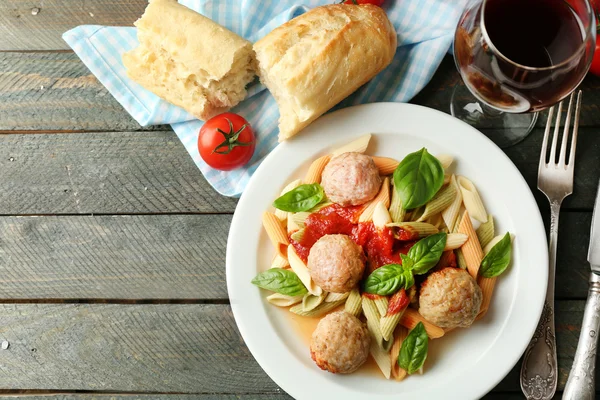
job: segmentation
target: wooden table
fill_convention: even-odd
[[[176,398],[192,396],[199,399],[289,399],[254,361],[237,330],[229,304],[225,282],[225,252],[228,229],[237,200],[221,197],[208,185],[169,126],[141,127],[129,116],[62,41],[61,33],[79,24],[130,25],[143,11],[146,1],[94,0],[0,0],[0,215],[0,387],[2,394],[53,395],[80,400],[107,393],[115,397]],[[563,389],[578,339],[587,287],[588,265],[586,261],[591,213],[600,170],[600,113],[599,78],[587,77],[582,86],[585,91],[575,177],[575,193],[564,202],[561,218],[556,295],[557,338],[560,369],[559,386]],[[505,151],[529,182],[547,224],[549,213],[548,201],[535,188],[539,151],[545,119],[542,115],[534,132],[523,142]],[[459,81],[452,59],[446,58],[430,84],[412,102],[447,112],[453,86]],[[519,364],[485,399],[521,399],[518,377]]]

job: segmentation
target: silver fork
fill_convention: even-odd
[[[554,301],[556,254],[558,231],[559,212],[563,199],[572,193],[576,146],[582,92],[578,91],[573,130],[571,140],[571,148],[567,159],[567,150],[569,139],[569,132],[575,93],[571,94],[562,137],[558,163],[556,163],[557,148],[563,103],[559,104],[548,162],[546,162],[551,125],[555,107],[550,109],[544,135],[538,173],[538,189],[546,195],[550,203],[551,209],[551,216],[549,242],[549,274],[546,298],[538,326],[531,341],[524,354],[520,378],[521,388],[527,399],[544,400],[553,398],[557,385],[557,361],[555,336]]]

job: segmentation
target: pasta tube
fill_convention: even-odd
[[[446,170],[450,167],[454,160],[454,157],[450,155],[446,154],[439,154],[441,155],[437,155],[436,157],[440,163],[441,163],[444,170]]]
[[[281,196],[294,189],[299,186],[302,183],[300,179],[298,179],[291,182],[287,185],[283,189],[280,194]],[[288,212],[281,210],[277,209],[275,210],[275,214],[282,222],[285,221],[288,217]]]
[[[291,213],[293,222],[300,228],[304,228],[305,226],[305,222],[306,220],[310,214],[309,212],[299,212],[295,213]]]
[[[487,220],[487,213],[484,206],[479,194],[474,184],[469,180],[463,176],[459,176],[457,180],[460,189],[463,197],[463,203],[465,207],[471,216],[482,223],[485,223]]]
[[[362,297],[358,289],[354,288],[350,293],[346,301],[345,306],[345,311],[357,317],[361,316],[362,310]]]
[[[287,259],[282,257],[278,254],[275,254],[275,257],[274,257],[270,268],[279,268],[284,269],[288,267],[289,267],[289,263]]]
[[[455,187],[456,195],[452,203],[442,212],[442,216],[447,227],[450,232],[454,232],[455,225],[456,225],[460,210],[463,200],[462,195],[455,176],[453,174],[448,185]]]
[[[374,300],[363,294],[362,299],[362,306],[363,312],[367,319],[367,326],[372,336],[374,342],[380,347],[384,350],[388,351],[392,345],[391,341],[384,341],[380,327],[380,314],[378,310]]]
[[[376,342],[376,338],[372,337],[370,345],[370,353],[386,379],[390,379],[391,375],[392,365],[388,351],[379,346]]]
[[[490,278],[486,278],[480,275],[477,280],[477,281],[482,291],[482,302],[480,310],[477,319],[482,318],[488,311],[491,300],[496,283],[497,277]]]
[[[385,296],[373,295],[377,296],[374,300],[376,306],[378,311],[379,315],[382,316],[386,315],[389,303],[388,298]]]
[[[453,250],[461,247],[467,241],[468,237],[466,234],[462,233],[451,233],[447,235],[446,245],[445,246],[444,251]]]
[[[424,222],[402,222],[398,223],[390,223],[385,226],[392,228],[399,228],[399,232],[393,232],[399,234],[398,240],[412,240],[416,237],[422,238],[439,232],[439,229],[432,225]],[[405,235],[407,235],[408,239],[402,239],[402,231],[405,231]]]
[[[309,293],[305,294],[302,299],[302,307],[303,311],[308,312],[313,310],[318,306],[323,303],[327,294],[326,292],[322,292],[319,296],[316,296]]]
[[[300,229],[300,227],[294,222],[293,217],[294,213],[288,212],[287,215],[287,231],[288,235],[289,235],[296,231]]]
[[[328,293],[324,301],[327,302],[333,302],[342,300],[346,300],[349,296],[351,292],[341,293],[336,293],[330,292],[332,293]]]
[[[383,202],[385,208],[388,208],[390,204],[390,197],[389,184],[390,180],[387,176],[383,181],[381,188],[379,192],[375,198],[369,202],[361,214],[359,218],[359,222],[367,222],[372,220],[373,214],[375,207],[379,202]]]
[[[384,203],[380,201],[375,205],[372,218],[374,226],[378,228],[384,228],[387,224],[392,222],[390,215],[387,208]]]
[[[493,216],[489,214],[486,222],[480,225],[480,226],[476,231],[477,236],[480,243],[483,248],[494,238],[494,232],[495,230]]]
[[[321,176],[324,169],[330,160],[331,156],[329,155],[325,155],[320,157],[314,161],[310,166],[307,172],[303,181],[305,184],[320,183],[321,181]]]
[[[301,229],[300,229],[290,235],[290,238],[297,242],[299,242],[303,239],[305,231],[305,229],[303,228]]]
[[[418,322],[422,322],[428,335],[432,339],[442,337],[444,334],[444,330],[428,321],[419,314],[418,311],[409,307],[405,311],[400,321],[400,324],[410,330],[414,328],[418,323]]]
[[[383,176],[391,175],[395,170],[400,162],[392,158],[385,157],[381,157],[373,156],[372,158],[375,164],[379,170],[379,174]]]
[[[468,210],[463,215],[459,225],[458,232],[468,235],[468,238],[461,248],[461,252],[466,264],[469,273],[475,280],[477,277],[479,268],[483,259],[483,252],[475,231],[473,228]]]
[[[457,263],[458,267],[465,270],[467,269],[467,264],[463,254],[461,250],[460,249],[456,249],[456,253]]]
[[[389,212],[393,222],[397,223],[400,222],[404,222],[406,214],[406,210],[404,210],[402,206],[402,202],[400,196],[396,190],[394,186],[392,186],[391,203],[390,202]]]
[[[457,190],[454,185],[449,184],[438,192],[426,205],[425,209],[418,221],[422,221],[428,218],[441,212],[447,208],[452,204],[456,197]]]
[[[288,260],[290,264],[292,270],[294,271],[305,286],[310,294],[317,296],[321,295],[322,289],[314,283],[310,276],[309,270],[303,261],[297,254],[294,249],[292,245],[288,245]]]
[[[370,141],[373,134],[367,134],[362,136],[361,136],[353,141],[341,147],[336,149],[332,152],[332,156],[336,156],[345,153],[349,152],[364,153],[368,147]]]
[[[268,236],[271,242],[275,248],[277,253],[278,254],[287,259],[287,247],[289,244],[287,233],[283,225],[281,220],[274,214],[269,212],[264,212],[262,218],[263,225]]]
[[[402,316],[403,312],[399,312],[390,316],[383,316],[380,321],[381,329],[384,340],[388,340],[392,339],[392,335],[394,330],[398,324]]]
[[[327,201],[323,201],[315,206],[309,210],[308,209],[308,213],[311,213],[316,212],[324,208],[333,204],[335,204],[334,203]]]
[[[407,371],[403,369],[399,366],[397,362],[402,345],[408,334],[408,330],[403,326],[399,325],[396,329],[394,335],[394,341],[390,353],[390,361],[392,365],[392,369],[391,374],[395,380],[400,381],[404,379],[407,375]]]
[[[346,301],[344,300],[333,302],[324,302],[312,310],[308,311],[303,310],[302,304],[296,304],[290,308],[290,312],[291,312],[300,316],[309,317],[320,317],[342,305]]]
[[[276,306],[282,307],[286,307],[291,306],[298,303],[302,301],[303,297],[302,295],[296,296],[289,296],[277,293],[274,293],[266,297],[267,301],[272,304]]]

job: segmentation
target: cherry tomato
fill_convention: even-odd
[[[381,6],[384,2],[384,0],[344,0],[343,3],[344,4],[354,4],[358,5],[365,4],[370,4],[378,6]]]
[[[198,140],[198,150],[203,160],[211,167],[220,170],[226,171],[241,167],[247,163],[251,158],[255,149],[255,137],[254,132],[249,123],[242,117],[234,113],[223,113],[212,118],[205,122],[200,130]]]

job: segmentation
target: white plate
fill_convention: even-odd
[[[278,146],[265,160],[255,173],[239,202],[230,229],[227,248],[227,286],[235,319],[246,344],[259,364],[278,385],[296,399],[379,399],[390,398],[435,399],[476,399],[489,391],[510,371],[524,351],[534,331],[541,312],[546,289],[548,264],[545,231],[539,211],[532,194],[522,176],[505,154],[480,132],[444,113],[414,105],[394,103],[377,103],[343,109],[320,118],[297,137]],[[261,215],[278,195],[283,186],[293,178],[302,176],[308,166],[316,157],[365,133],[376,133],[367,154],[400,158],[425,146],[433,154],[447,153],[456,156],[456,171],[468,177],[477,185],[486,207],[494,215],[498,232],[510,231],[516,235],[512,254],[513,261],[508,271],[500,277],[487,316],[468,329],[455,330],[443,338],[430,342],[430,351],[425,366],[425,374],[411,376],[402,382],[387,381],[380,375],[364,373],[337,375],[321,371],[310,358],[307,341],[298,333],[286,311],[269,304],[265,299],[266,293],[249,283],[257,273],[268,268],[274,251],[261,225]]]

